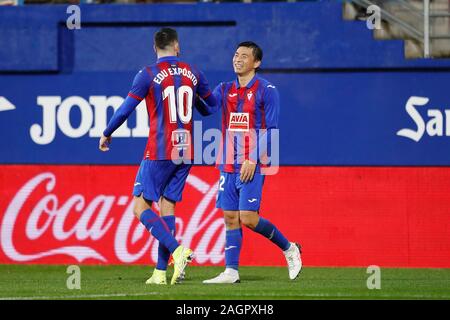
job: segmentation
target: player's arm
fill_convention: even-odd
[[[222,90],[221,84],[219,84],[215,89],[206,99],[202,99],[201,97],[197,97],[195,106],[198,111],[199,111],[201,115],[206,116],[214,113],[218,111],[222,105],[221,100],[222,102],[222,96],[221,92]]]
[[[278,90],[275,86],[269,85],[265,88],[264,97],[265,109],[265,114],[266,131],[259,137],[259,141],[258,146],[260,147],[259,152],[259,156],[266,155],[268,150],[271,150],[272,138],[274,130],[278,130],[279,115],[280,109],[280,100]],[[251,153],[256,157],[253,159],[259,159],[258,153]]]
[[[204,99],[199,96],[196,97],[195,106],[196,108],[202,116],[207,116],[213,114],[218,111],[218,103],[215,97],[211,94],[205,99]]]
[[[151,79],[147,71],[143,69],[135,76],[132,87],[126,98],[122,104],[117,110],[109,122],[100,139],[99,144],[99,149],[102,151],[108,151],[109,147],[108,146],[111,142],[113,132],[122,125],[135,109],[140,102],[141,102],[148,92],[151,81]]]
[[[109,151],[109,145],[112,139],[111,135],[116,129],[120,127],[134,110],[141,100],[139,100],[133,97],[127,96],[123,103],[119,108],[114,114],[103,133],[102,137],[100,138],[99,145],[99,149],[102,151]]]
[[[210,115],[218,111],[219,105],[220,100],[216,98],[217,92],[216,93],[217,87],[214,92],[211,92],[210,88],[205,76],[202,72],[198,72],[198,79],[199,83],[197,89],[197,95],[195,103],[195,106],[201,115],[205,116]]]
[[[268,85],[264,90],[263,97],[264,113],[266,128],[265,132],[260,136],[259,132],[257,138],[258,142],[250,152],[249,159],[244,162],[241,168],[241,181],[245,182],[253,179],[254,173],[256,168],[256,164],[259,162],[261,155],[267,154],[267,150],[271,150],[273,130],[279,129],[278,128],[280,105],[279,94],[277,88],[272,85]]]

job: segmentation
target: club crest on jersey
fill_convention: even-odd
[[[249,129],[249,113],[237,113],[231,112],[230,114],[228,130],[233,131],[248,131]]]
[[[178,150],[185,149],[190,145],[190,133],[188,130],[184,129],[177,129],[173,131],[172,132],[172,146],[178,149]]]

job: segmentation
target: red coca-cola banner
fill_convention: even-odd
[[[450,168],[368,168],[346,167],[282,167],[277,175],[267,177],[264,189],[261,214],[273,222],[291,241],[299,241],[304,249],[303,259],[306,266],[369,266],[450,267]],[[0,263],[101,264],[154,264],[157,256],[157,243],[133,216],[131,193],[137,166],[85,166],[3,165],[0,169]],[[194,167],[187,181],[182,201],[177,207],[177,238],[196,252],[196,265],[223,265],[224,241],[224,226],[221,212],[215,208],[217,169],[210,167]],[[260,235],[245,229],[241,265],[285,265],[284,258],[279,249]]]

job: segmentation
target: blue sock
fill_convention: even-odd
[[[167,225],[161,217],[155,213],[150,209],[146,209],[148,210],[143,211],[140,217],[140,221],[146,228],[159,242],[161,244],[168,249],[172,254],[179,245],[177,241],[171,233]]]
[[[239,259],[242,243],[242,230],[240,227],[239,229],[229,230],[226,231],[225,257],[226,268],[230,268],[238,270],[239,264]]]
[[[160,243],[159,242],[158,251],[158,256],[156,269],[165,271],[167,269],[168,263],[170,256],[170,251],[164,246]],[[175,226],[176,226],[175,222],[176,220],[174,215],[170,215],[172,216],[163,216],[162,218],[167,225],[172,235],[175,236]]]
[[[278,229],[269,221],[261,217],[259,217],[259,221],[257,225],[254,230],[255,232],[259,233],[269,239],[281,249],[284,251],[288,249],[290,247],[290,243]]]

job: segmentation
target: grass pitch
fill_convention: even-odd
[[[267,300],[284,299],[450,299],[450,269],[415,269],[381,268],[381,289],[367,289],[367,280],[369,276],[364,268],[320,268],[304,267],[299,278],[293,282],[288,279],[286,267],[240,267],[241,284],[232,285],[203,285],[202,280],[210,278],[223,271],[223,267],[188,267],[186,280],[181,285],[153,286],[145,285],[145,281],[151,274],[152,268],[143,266],[81,266],[81,289],[69,290],[66,285],[67,279],[72,275],[67,273],[67,266],[19,265],[0,265],[0,299],[159,299],[209,300],[246,299]],[[168,282],[172,271],[168,271]]]

